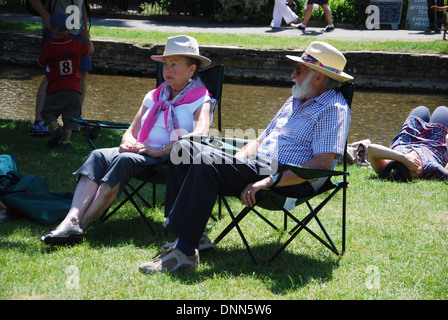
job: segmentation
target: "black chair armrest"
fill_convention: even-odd
[[[283,170],[289,170],[293,172],[298,176],[302,178],[307,180],[312,179],[324,177],[328,177],[344,175],[348,176],[350,174],[346,171],[340,171],[321,169],[305,168],[297,165],[287,164],[283,166]]]

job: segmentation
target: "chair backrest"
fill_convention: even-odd
[[[344,83],[338,90],[342,93],[347,102],[350,108],[353,100],[354,88],[354,82],[352,81],[347,81],[349,82]]]
[[[200,78],[208,90],[217,101],[218,121],[218,128],[219,132],[222,132],[221,109],[221,105],[222,91],[224,79],[224,65],[217,65],[204,70],[201,70],[198,74]],[[163,73],[163,62],[157,62],[156,75],[156,85],[158,86],[164,82]]]
[[[349,81],[344,83],[343,84],[338,90],[339,90],[343,95],[346,100],[348,105],[350,109],[353,101],[354,90],[354,86],[355,86],[353,81]],[[344,171],[347,171],[347,149],[348,141],[346,141],[345,147],[344,151],[343,164]],[[344,176],[344,181],[346,180],[346,176]]]

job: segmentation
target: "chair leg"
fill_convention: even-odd
[[[136,203],[132,197],[129,199],[136,209],[147,225],[157,237],[160,237],[160,235],[154,227],[146,216],[141,210],[137,203]]]
[[[250,209],[260,218],[264,221],[275,230],[278,231],[278,228],[270,221],[265,217],[258,211],[253,207]],[[286,216],[285,214],[284,230],[286,231]]]
[[[220,195],[222,194],[219,194],[218,197],[218,218],[220,221],[222,214],[222,198],[225,198]]]
[[[342,245],[341,254],[344,254],[345,252],[346,240],[346,204],[347,186],[348,184],[345,179],[345,175],[344,178],[343,197],[342,217]]]
[[[268,262],[269,264],[273,262],[286,248],[297,236],[304,229],[325,246],[329,249],[338,255],[338,253],[336,249],[336,253],[334,248],[327,243],[320,237],[310,229],[306,226],[312,219],[312,217],[307,216],[306,218],[301,221],[297,221],[300,225],[300,227],[294,229],[297,229],[283,245],[279,250],[277,250]]]
[[[153,184],[153,207],[157,206],[156,205],[156,184]]]
[[[83,130],[84,136],[85,138],[93,150],[97,149],[96,148],[96,147],[89,135],[88,131],[88,127],[84,126],[81,126],[85,129]]]
[[[332,197],[339,191],[342,186],[338,186],[324,201],[322,201],[314,210],[309,203],[306,204],[310,207],[311,212],[301,221],[296,218],[290,213],[276,202],[272,200],[271,201],[293,220],[297,223],[297,226],[293,228],[290,232],[294,232],[291,236],[286,242],[271,258],[268,263],[272,263],[297,236],[300,232],[304,229],[331,251],[337,255],[341,255],[340,254],[324,227],[318,218],[317,215],[319,212]],[[313,218],[316,220],[328,241],[328,243],[325,241],[313,231],[306,226]]]
[[[139,192],[135,192],[134,194],[140,198],[140,199],[145,205],[146,206],[150,208],[153,207],[155,207],[155,204],[152,206],[151,205]],[[128,183],[128,187],[132,190],[133,193],[135,191],[135,188],[129,184]],[[141,188],[140,186],[139,191]],[[155,200],[153,201],[155,202]]]
[[[215,240],[214,243],[216,244],[220,242],[236,225],[237,224],[246,216],[249,211],[245,208],[238,214],[236,218],[234,216],[226,200],[223,199],[223,202],[227,209],[231,217],[232,221],[221,233]]]
[[[320,227],[332,249],[330,250],[333,251],[336,255],[340,255],[339,250],[338,252],[337,248],[333,242],[333,241],[324,227],[320,220],[316,215],[314,218]]]
[[[297,236],[302,230],[306,230],[311,235],[331,251],[338,255],[344,254],[345,248],[345,236],[346,213],[345,209],[346,201],[346,183],[341,183],[314,209],[308,201],[306,203],[310,211],[310,213],[300,220],[293,215],[273,199],[269,199],[274,205],[284,212],[284,226],[286,231],[286,221],[288,217],[298,224],[288,232],[292,234],[279,250],[278,249],[267,263],[272,263],[286,248]],[[333,197],[343,187],[343,193],[342,236],[342,248],[340,253],[339,251],[317,215],[321,210]],[[221,233],[215,240],[215,245],[219,242],[235,227],[236,227],[253,261],[257,266],[259,263],[243,234],[239,226],[239,222],[251,211],[258,215],[263,220],[276,230],[279,230],[272,223],[255,209],[246,207],[235,217],[227,202],[224,196],[222,200],[231,217],[232,221]],[[312,219],[315,219],[324,235],[327,241],[324,240],[307,226]]]
[[[108,213],[109,209],[105,210],[99,218],[100,222],[104,222],[107,220],[114,214],[131,198],[131,194],[125,189],[123,189],[124,194],[125,192],[126,198],[119,203],[110,213]]]
[[[251,208],[246,207],[235,217],[227,202],[223,198],[223,202],[228,212],[231,217],[232,221],[221,233],[214,241],[215,245],[221,241],[235,226],[251,258],[255,265],[260,265],[253,251],[249,245],[241,229],[238,224],[251,210]]]

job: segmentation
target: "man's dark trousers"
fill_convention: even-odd
[[[236,158],[215,148],[187,140],[181,140],[173,146],[170,155],[170,162],[167,175],[165,206],[165,215],[167,219],[164,225],[167,230],[175,234],[181,239],[193,246],[197,245],[203,233],[216,201],[218,194],[239,197],[247,185],[260,180],[279,170],[278,161],[253,156],[247,159]],[[298,193],[304,190],[308,193],[314,191],[309,183],[305,183],[294,186],[279,188],[283,193],[297,198]]]

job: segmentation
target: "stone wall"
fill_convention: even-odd
[[[437,55],[427,54],[421,55],[402,53],[368,52],[344,52],[348,62],[345,71],[354,76],[357,88],[366,89],[405,91],[436,92],[446,91],[448,87],[448,55]],[[262,84],[290,85],[290,75],[296,63],[284,57],[286,54],[301,55],[301,51],[287,50],[257,50],[232,47],[203,46],[200,53],[207,56],[216,64],[223,64],[225,68],[225,78],[227,82],[255,83]],[[155,76],[155,63],[149,58],[153,54],[163,54],[163,46],[145,47],[140,47],[130,43],[98,40],[94,41],[95,51],[92,56],[93,72],[100,73]],[[0,46],[1,50],[0,63],[36,66],[41,47],[41,37],[12,33],[0,32]]]

